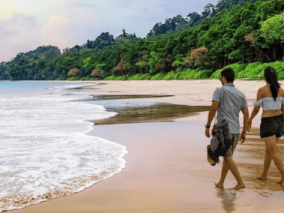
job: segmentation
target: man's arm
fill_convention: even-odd
[[[242,132],[240,140],[241,140],[241,143],[244,143],[246,138],[246,133],[248,124],[247,121],[249,117],[249,111],[247,106],[242,108],[243,118],[243,132]]]
[[[219,105],[219,102],[217,101],[213,101],[209,111],[207,122],[207,124],[205,125],[210,126],[211,124],[213,119],[214,119],[217,109]],[[210,128],[206,128],[205,134],[209,139],[210,135]]]

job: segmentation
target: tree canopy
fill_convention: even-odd
[[[218,13],[222,11],[231,9],[234,6],[240,6],[248,2],[265,1],[263,0],[219,0],[217,4],[215,5],[214,5],[210,3],[206,5],[203,9],[203,13],[202,11],[200,15],[196,12],[192,12],[187,15],[187,18],[184,18],[180,15],[179,15],[175,17],[166,19],[164,23],[160,22],[154,25],[154,26],[151,31],[147,34],[147,37],[164,34],[175,31],[181,30],[185,28],[192,27],[199,24],[204,20],[209,19],[207,18],[212,18]]]
[[[91,49],[98,48],[96,49],[101,49],[107,46],[114,45],[115,43],[115,41],[114,36],[109,34],[109,32],[103,32],[102,34],[97,37],[94,41],[87,40],[87,42],[85,46],[86,47]]]

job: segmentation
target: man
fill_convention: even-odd
[[[233,189],[237,190],[245,188],[245,184],[244,184],[237,167],[232,157],[235,149],[239,140],[239,139],[243,144],[246,138],[247,122],[249,115],[246,98],[244,94],[236,88],[233,83],[234,82],[235,74],[231,68],[227,68],[221,72],[221,77],[222,87],[216,89],[213,95],[212,105],[210,109],[206,126],[205,134],[209,139],[210,135],[210,126],[213,119],[217,110],[217,124],[220,124],[224,119],[228,121],[229,127],[229,131],[231,138],[234,138],[233,144],[227,152],[224,157],[223,165],[221,175],[220,181],[214,185],[219,188],[224,188],[224,182],[229,169],[237,180],[237,184]],[[244,116],[243,122],[243,131],[240,138],[240,133],[239,114],[241,110]]]

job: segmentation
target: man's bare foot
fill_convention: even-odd
[[[267,177],[263,176],[261,176],[257,178],[259,179],[257,180],[267,180]]]
[[[281,180],[276,183],[280,184],[283,184],[284,180],[284,178],[281,179]]]
[[[215,183],[215,186],[218,188],[223,189],[225,187],[223,185],[219,183]]]
[[[238,184],[232,189],[238,190],[246,188],[244,187],[246,186],[242,183],[243,184]]]

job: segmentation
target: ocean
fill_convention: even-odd
[[[103,106],[79,100],[91,98],[90,96],[77,89],[87,84],[64,82],[20,82],[0,82],[0,198],[0,211],[18,209],[54,198],[72,194],[83,190],[98,182],[106,179],[122,171],[126,164],[124,157],[127,153],[126,147],[102,138],[86,135],[94,126],[91,120],[108,118],[117,114],[107,111]]]

